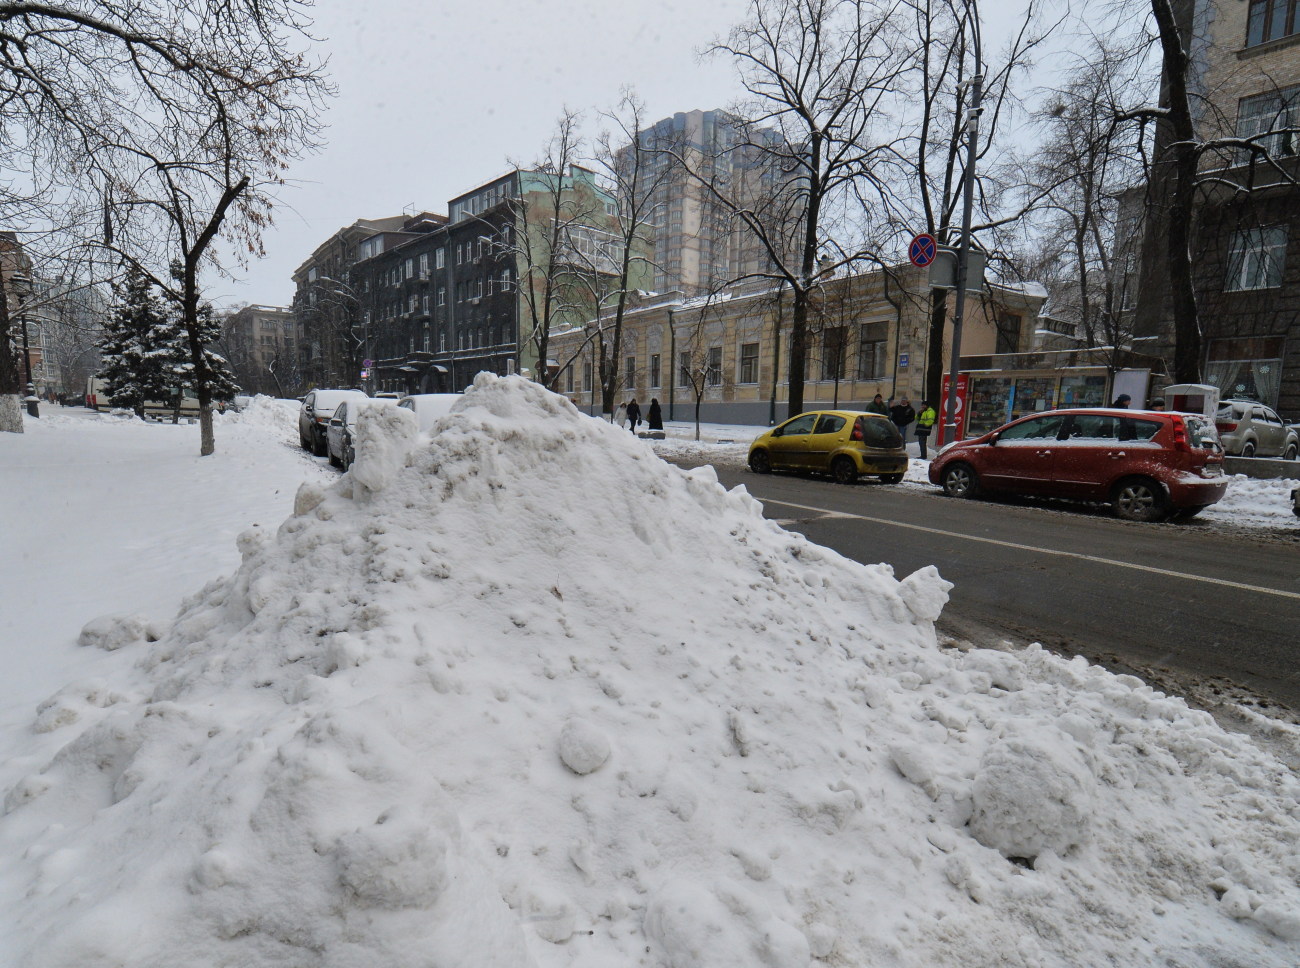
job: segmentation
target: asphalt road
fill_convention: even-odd
[[[765,515],[857,561],[889,563],[900,577],[931,563],[955,586],[939,626],[946,635],[980,644],[1037,642],[1066,655],[1078,654],[1118,670],[1136,672],[1160,687],[1212,705],[1218,697],[1256,696],[1300,714],[1300,544],[1294,532],[1228,532],[1194,522],[1178,525],[1121,522],[1100,511],[1055,502],[959,501],[924,487],[890,487],[866,480],[848,488],[817,478],[780,475],[760,476],[738,468],[717,467],[720,480],[728,487],[741,483],[765,504]]]

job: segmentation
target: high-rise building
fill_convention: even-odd
[[[303,391],[298,363],[302,331],[301,324],[293,311],[285,307],[249,305],[228,316],[223,323],[223,351],[244,394],[264,394],[281,397],[297,396]]]
[[[648,217],[655,229],[654,288],[658,291],[678,290],[688,296],[707,293],[771,265],[766,250],[718,196],[723,195],[752,206],[757,211],[776,211],[776,193],[783,189],[775,159],[769,149],[783,142],[779,133],[769,129],[747,128],[725,112],[695,110],[670,116],[637,133],[637,144],[621,148],[615,163],[623,169],[639,162],[645,173],[639,181],[648,187]]]

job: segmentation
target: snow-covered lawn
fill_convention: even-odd
[[[775,968],[1165,965],[1294,968],[1300,948],[1300,781],[1270,753],[1133,679],[1042,651],[941,650],[933,627],[950,587],[932,567],[907,577],[849,561],[769,522],[742,488],[727,493],[708,468],[686,473],[658,459],[654,448],[519,379],[482,378],[433,440],[416,441],[409,413],[391,408],[365,418],[355,469],[342,477],[298,451],[292,409],[265,402],[219,425],[217,458],[197,459],[197,430],[64,417],[0,441],[0,523],[10,551],[0,576],[0,655],[6,666],[0,757],[0,964],[26,968],[263,966]]]

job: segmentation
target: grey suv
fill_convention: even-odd
[[[1221,402],[1215,418],[1216,428],[1226,454],[1247,457],[1281,457],[1289,460],[1296,459],[1300,446],[1300,440],[1295,429],[1287,426],[1273,408],[1252,400],[1229,399]]]

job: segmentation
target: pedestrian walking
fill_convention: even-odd
[[[923,400],[921,410],[916,418],[916,427],[915,434],[919,448],[919,455],[922,460],[928,459],[927,445],[928,439],[937,420],[937,413],[928,401]]]
[[[1117,408],[1128,409],[1131,401],[1130,395],[1126,394],[1120,394],[1111,405],[1112,408]]]
[[[620,427],[626,427],[627,423],[627,409],[625,403],[619,403],[616,408],[614,415],[614,419]]]
[[[661,408],[657,398],[652,398],[647,413],[647,424],[648,430],[655,431],[663,431],[663,425]]]
[[[899,403],[890,408],[890,417],[902,436],[906,437],[906,429],[916,418],[916,411],[910,404],[909,400],[905,395]]]
[[[626,413],[631,433],[636,434],[638,425],[641,421],[641,413],[640,408],[635,399],[631,399],[626,406]]]
[[[873,413],[888,417],[890,414],[889,408],[883,399],[882,394],[876,393],[871,403],[867,405],[866,412]]]

